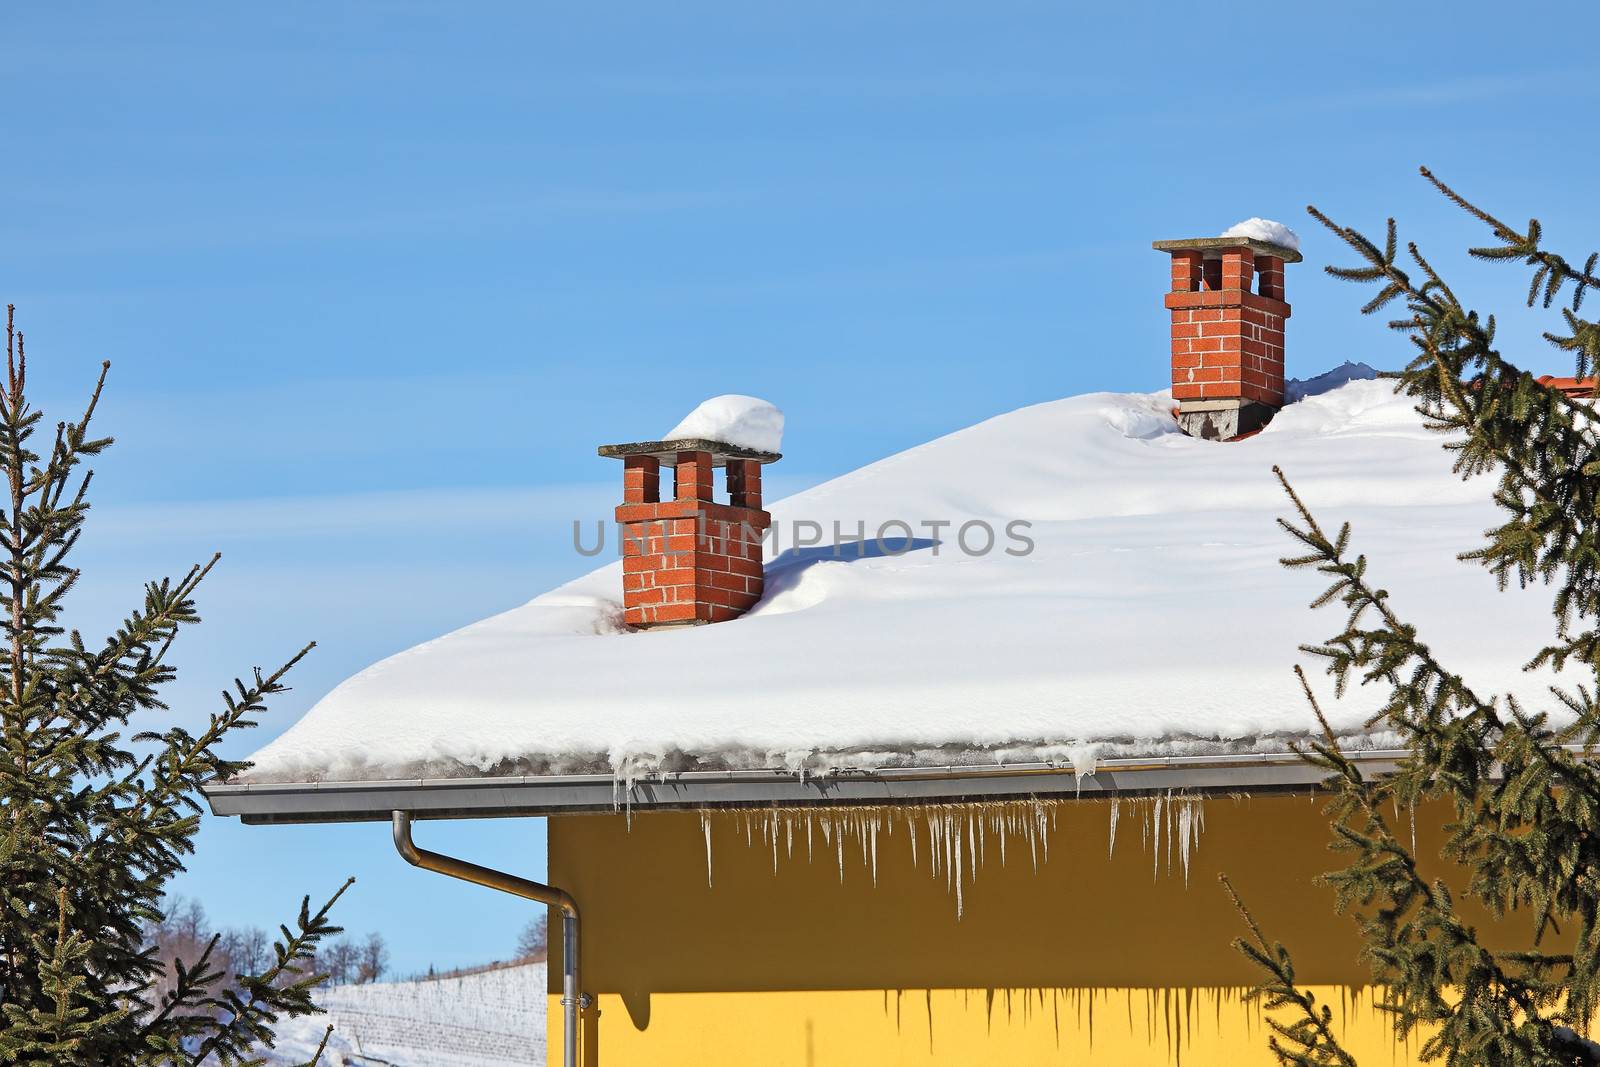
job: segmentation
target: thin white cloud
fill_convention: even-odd
[[[64,233],[54,213],[44,217],[55,226],[49,249],[56,254],[161,249],[165,252],[284,246],[330,242],[393,241],[397,239],[463,239],[500,238],[532,229],[606,217],[675,214],[722,207],[754,195],[748,191],[713,189],[705,190],[620,190],[605,192],[561,191],[495,194],[457,190],[426,202],[379,205],[353,202],[353,194],[342,203],[313,205],[288,200],[272,211],[241,211],[229,202],[209,206],[185,203],[182,217],[150,217],[128,224],[123,202],[114,197],[107,201],[116,207],[103,218],[80,217],[84,225]],[[33,192],[31,202],[59,206],[60,198],[51,191]],[[105,197],[108,190],[105,186],[91,188],[84,194]]]
[[[387,535],[398,530],[427,531],[430,537],[455,528],[514,530],[605,513],[620,490],[611,484],[584,483],[549,487],[434,489],[364,492],[329,495],[168,502],[134,505],[108,505],[94,508],[94,528],[97,535],[160,541],[202,534],[221,543],[239,539],[329,537],[358,539],[364,535]]]
[[[395,537],[431,541],[457,530],[483,535],[570,535],[572,521],[584,522],[591,531],[596,520],[608,520],[620,499],[620,477],[618,483],[576,483],[553,486],[399,490],[320,495],[167,502],[95,506],[89,526],[90,544],[179,543],[202,539],[223,547],[240,541],[310,539],[358,544],[365,539],[389,541]],[[768,495],[774,500],[816,483],[816,475],[793,474],[768,478]]]
[[[1593,88],[1588,80],[1574,72],[1547,71],[1522,75],[1475,77],[1406,85],[1383,86],[1336,92],[1283,102],[1278,111],[1320,112],[1415,106],[1440,106],[1540,93],[1567,88]]]

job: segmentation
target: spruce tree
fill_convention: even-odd
[[[1343,627],[1326,641],[1303,648],[1324,665],[1337,694],[1362,684],[1383,693],[1383,708],[1369,723],[1401,734],[1408,752],[1392,775],[1368,778],[1342,751],[1303,673],[1299,676],[1322,737],[1300,754],[1330,775],[1333,848],[1348,858],[1345,867],[1325,875],[1340,911],[1353,913],[1380,1000],[1399,1037],[1420,1039],[1421,1058],[1453,1065],[1600,1064],[1600,1046],[1583,1038],[1600,1002],[1600,776],[1588,753],[1600,738],[1600,445],[1593,404],[1541,383],[1497,348],[1495,320],[1466,306],[1413,242],[1402,259],[1392,218],[1382,247],[1312,208],[1310,213],[1357,253],[1358,266],[1327,269],[1335,277],[1378,287],[1364,313],[1404,306],[1390,325],[1408,337],[1415,352],[1394,382],[1453,454],[1460,477],[1493,476],[1500,523],[1461,557],[1487,567],[1502,585],[1551,585],[1555,612],[1549,642],[1527,665],[1562,670],[1550,707],[1530,707],[1509,695],[1481,692],[1457,666],[1439,660],[1376,577],[1382,564],[1353,551],[1348,524],[1330,534],[1277,470],[1293,511],[1281,524],[1301,548],[1285,565],[1319,571],[1332,583],[1313,605],[1342,608]],[[1520,230],[1468,202],[1424,168],[1422,173],[1445,197],[1488,227],[1495,243],[1468,250],[1474,258],[1531,267],[1527,304],[1550,309],[1560,297],[1564,329],[1544,337],[1575,360],[1577,377],[1590,376],[1600,355],[1600,325],[1581,316],[1585,292],[1600,285],[1594,254],[1580,266],[1544,248],[1537,219]],[[1278,1011],[1270,1046],[1282,1064],[1351,1065],[1328,1010],[1298,984],[1289,950],[1267,937],[1235,896],[1250,932],[1234,944],[1265,973],[1255,993]],[[1437,801],[1451,813],[1442,854],[1454,876],[1439,880],[1423,875],[1403,815]],[[1492,937],[1457,909],[1456,891],[1474,899],[1490,916]]]
[[[198,788],[210,778],[234,775],[248,765],[218,755],[223,738],[252,726],[308,646],[277,670],[236,681],[201,732],[160,724],[162,687],[175,677],[168,655],[181,630],[199,622],[194,596],[217,559],[192,567],[182,578],[148,582],[142,601],[110,636],[94,645],[62,623],[62,610],[80,575],[70,559],[89,511],[90,460],[112,442],[89,431],[110,365],[104,364],[81,417],[48,429],[28,400],[25,343],[7,309],[5,382],[0,383],[0,702],[0,1063],[66,1065],[251,1064],[279,1018],[315,1012],[310,994],[319,977],[307,968],[319,940],[338,931],[327,918],[333,901],[314,911],[304,899],[292,928],[285,925],[260,973],[221,974],[216,937],[168,974],[144,932],[162,921],[164,890],[192,851],[199,822]],[[138,718],[157,726],[124,737]]]

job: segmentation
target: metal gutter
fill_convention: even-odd
[[[1053,763],[933,766],[801,773],[785,770],[679,772],[639,778],[627,786],[608,774],[542,775],[298,783],[216,783],[203,788],[214,815],[240,816],[245,823],[384,822],[397,810],[432,818],[516,817],[611,812],[621,809],[681,809],[784,805],[920,803],[1029,796],[1073,796],[1087,798],[1181,790],[1196,792],[1305,792],[1317,789],[1328,775],[1291,752],[1159,757],[1102,758],[1093,773],[1078,777],[1069,766]],[[1389,772],[1406,751],[1390,749],[1347,753],[1364,771]]]
[[[560,911],[563,919],[563,1029],[564,1035],[563,1060],[565,1067],[576,1067],[578,1062],[579,1014],[591,1001],[581,991],[580,976],[579,911],[571,894],[558,888],[420,848],[414,844],[411,833],[412,813],[395,809],[391,814],[393,840],[398,853],[412,865],[547,905]]]

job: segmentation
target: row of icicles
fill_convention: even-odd
[[[770,850],[775,874],[782,859],[793,859],[798,847],[809,864],[819,852],[834,854],[841,882],[845,879],[847,857],[859,856],[876,886],[879,840],[899,836],[907,841],[914,868],[926,857],[931,876],[942,879],[954,897],[958,919],[964,910],[963,885],[973,882],[993,851],[1002,866],[1025,851],[1034,871],[1049,860],[1050,839],[1062,806],[1086,801],[1035,798],[1022,800],[829,808],[815,806],[724,810],[704,809],[700,813],[705,844],[708,886],[713,885],[713,826],[731,826],[748,848],[759,845]],[[1153,855],[1152,875],[1171,874],[1175,857],[1187,884],[1191,858],[1204,828],[1204,808],[1201,796],[1169,793],[1152,796],[1114,799],[1109,802],[1108,856],[1114,854],[1124,806],[1139,823],[1143,847]]]

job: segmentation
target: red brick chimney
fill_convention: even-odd
[[[600,446],[599,455],[624,460],[624,503],[614,511],[622,540],[625,623],[634,628],[663,628],[733,620],[756,604],[763,592],[762,533],[770,524],[770,514],[762,509],[761,466],[779,460],[779,453],[757,451],[706,439],[683,439]],[[713,471],[724,468],[729,503],[713,502]],[[674,500],[661,501],[660,476],[662,465],[674,470]]]
[[[1284,404],[1284,327],[1291,308],[1284,298],[1284,264],[1302,260],[1298,251],[1254,238],[1231,236],[1154,242],[1153,247],[1171,254],[1172,285],[1164,304],[1171,312],[1172,389],[1181,428],[1194,437],[1225,440],[1254,432],[1264,426]]]

